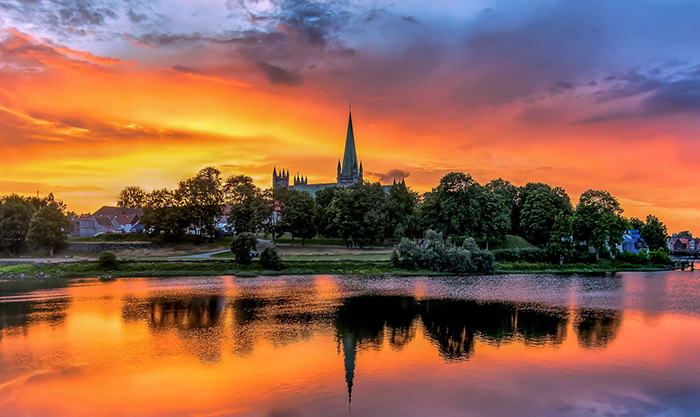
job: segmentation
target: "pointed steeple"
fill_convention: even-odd
[[[276,166],[274,166],[273,171],[273,176],[276,176]]]
[[[341,175],[349,177],[353,176],[357,171],[358,165],[355,142],[352,121],[351,109],[349,115],[348,125],[343,159]]]
[[[350,335],[341,338],[344,360],[345,373],[348,395],[348,406],[350,407],[351,403],[355,369],[355,365],[357,350],[357,341]]]

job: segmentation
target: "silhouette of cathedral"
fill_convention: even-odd
[[[272,177],[273,190],[279,188],[289,188],[309,192],[313,197],[317,191],[325,188],[335,186],[342,187],[346,187],[358,182],[362,182],[364,178],[363,173],[363,166],[361,161],[358,162],[352,121],[351,108],[350,110],[344,152],[342,162],[338,159],[336,183],[328,183],[308,184],[308,177],[301,175],[298,173],[294,176],[292,185],[290,185],[290,175],[289,170],[282,169],[279,174],[274,166]]]

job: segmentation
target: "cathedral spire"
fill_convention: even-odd
[[[350,108],[346,139],[341,174],[343,176],[351,177],[357,173],[358,167],[358,163],[356,151],[352,121],[351,109]]]

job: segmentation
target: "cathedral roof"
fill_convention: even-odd
[[[356,173],[358,168],[358,162],[354,137],[351,112],[350,111],[344,152],[341,175],[350,177]]]

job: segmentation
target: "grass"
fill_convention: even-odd
[[[500,250],[523,249],[530,249],[537,248],[521,236],[507,235],[506,236],[505,240],[501,241],[490,242],[489,247],[490,250]],[[485,249],[485,240],[478,242],[481,247]]]
[[[143,233],[124,233],[120,234],[103,234],[92,237],[70,237],[67,242],[96,243],[103,243],[107,242],[114,243],[142,242],[159,243],[163,243],[162,237],[151,237],[147,234]],[[232,237],[215,237],[211,243],[208,239],[202,239],[200,245],[219,246],[230,246]],[[175,242],[168,242],[168,245],[176,246],[183,244],[196,244],[196,235],[183,235]]]
[[[304,243],[306,245],[317,245],[336,246],[340,246],[344,247],[347,245],[343,239],[329,238],[312,238],[310,239],[306,239]],[[292,240],[291,236],[286,235],[277,239],[275,243],[282,244],[291,244]],[[301,246],[302,242],[302,238],[295,238],[294,244]]]
[[[255,261],[250,265],[241,265],[232,261],[220,260],[203,260],[199,261],[122,261],[114,268],[101,268],[97,262],[73,262],[37,265],[39,264],[0,265],[0,276],[9,277],[38,277],[69,278],[88,277],[106,279],[118,277],[159,277],[229,275],[240,276],[329,274],[336,275],[382,275],[387,274],[405,276],[452,275],[425,270],[411,271],[393,267],[392,262],[371,260],[363,262],[344,260],[304,260],[286,261],[283,271],[271,271],[263,269],[259,262]],[[567,264],[562,266],[543,263],[509,262],[498,262],[496,268],[496,274],[519,273],[600,273],[626,271],[649,271],[668,270],[667,266],[638,266],[620,263],[614,264],[607,263],[589,264]]]
[[[283,260],[296,261],[331,261],[336,262],[345,260],[360,261],[371,261],[388,262],[390,258],[390,253],[382,253],[368,254],[366,253],[358,254],[286,254],[280,250],[279,254]],[[234,255],[229,250],[229,252],[215,254],[209,258],[220,259],[234,259]]]
[[[398,275],[441,275],[430,271],[408,271],[394,268],[390,262],[315,261],[300,261],[286,264],[282,271],[270,271],[263,269],[259,262],[254,262],[250,265],[239,265],[234,262],[218,261],[195,261],[191,262],[120,262],[116,268],[100,268],[97,262],[76,262],[45,265],[27,264],[8,266],[0,266],[0,276],[42,276],[75,278],[80,277],[94,277],[98,278],[115,277],[154,277],[187,276],[229,275],[242,276],[275,275],[317,274],[354,275],[380,275],[388,273]]]
[[[496,262],[496,273],[545,273],[586,273],[609,272],[636,271],[654,271],[669,270],[669,267],[661,265],[651,265],[643,266],[626,263],[621,263],[601,262],[594,264],[579,263],[571,264],[558,265],[547,263],[533,263],[519,261],[515,262]]]

